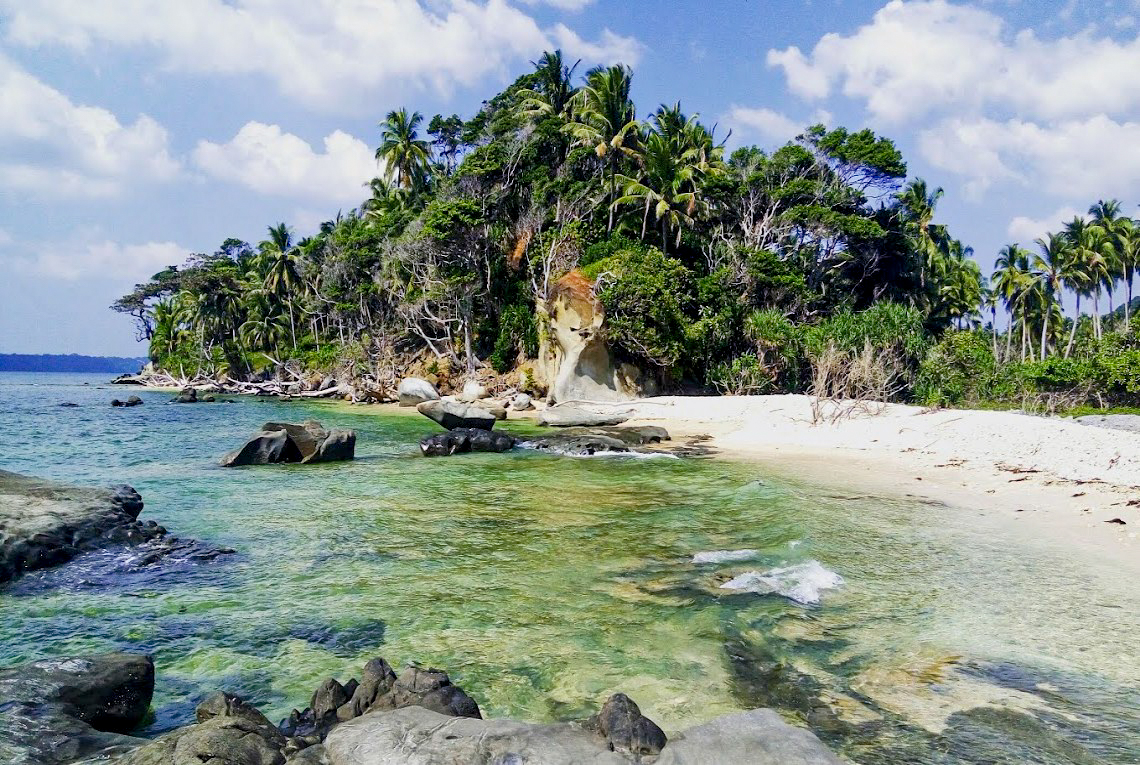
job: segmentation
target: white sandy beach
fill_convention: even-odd
[[[901,405],[884,405],[835,423],[812,424],[811,397],[800,395],[771,396],[661,397],[608,407],[633,414],[629,424],[664,425],[678,440],[705,433],[712,438],[708,442],[722,457],[763,461],[767,467],[816,483],[832,484],[851,490],[874,491],[921,498],[984,513],[997,528],[1042,535],[1112,557],[1128,568],[1140,569],[1140,434],[1088,426],[1068,419],[1039,417],[1013,412],[927,409]],[[1108,523],[1117,518],[1126,524]]]

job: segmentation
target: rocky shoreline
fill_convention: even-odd
[[[382,657],[367,662],[361,678],[342,684],[330,677],[317,688],[306,707],[275,726],[258,709],[232,693],[216,692],[197,705],[193,722],[150,741],[127,735],[147,717],[155,686],[154,662],[148,656],[115,653],[40,661],[0,671],[0,753],[13,765],[288,765],[551,765],[655,763],[659,765],[838,765],[839,761],[811,732],[786,724],[772,710],[755,710],[721,717],[669,737],[642,713],[635,702],[620,692],[609,697],[594,716],[575,722],[532,724],[515,720],[484,720],[477,702],[452,682],[446,672],[408,664],[398,675]]]
[[[167,529],[153,520],[141,521],[139,516],[144,506],[142,498],[131,486],[122,485],[107,489],[76,487],[0,470],[0,585],[31,571],[48,568],[68,562],[81,554],[117,545],[136,546],[148,544],[147,562],[152,564],[175,551],[186,552],[188,547],[201,545],[169,534]],[[193,553],[201,557],[214,557],[234,552],[227,549],[202,546]]]

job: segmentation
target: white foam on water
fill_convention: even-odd
[[[759,551],[752,549],[741,549],[737,550],[726,550],[704,551],[696,553],[692,558],[691,562],[695,564],[701,564],[720,563],[738,561],[751,559],[759,556]]]
[[[795,565],[772,569],[763,573],[755,571],[746,572],[719,586],[723,589],[768,594],[775,593],[802,604],[815,604],[819,602],[823,591],[837,588],[843,584],[844,580],[839,574],[824,567],[819,561],[813,559]]]
[[[802,540],[793,540],[788,543],[789,548],[794,549],[798,547],[802,544]]]

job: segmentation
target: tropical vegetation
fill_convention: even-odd
[[[545,309],[560,279],[575,271],[588,281],[606,314],[605,331],[614,354],[646,371],[664,387],[742,392],[806,391],[818,384],[822,360],[841,366],[886,359],[895,367],[871,393],[941,404],[1046,391],[1065,375],[1083,376],[1114,401],[1140,392],[1110,352],[1136,353],[1129,333],[1140,226],[1121,212],[1120,202],[1102,201],[1028,249],[1013,243],[999,252],[992,277],[984,278],[973,252],[936,219],[942,189],[908,177],[906,161],[892,140],[869,131],[816,125],[774,150],[749,145],[727,152],[724,135],[676,102],[639,114],[631,96],[634,73],[621,64],[584,71],[554,50],[466,119],[397,108],[379,124],[376,173],[357,208],[340,212],[305,237],[277,222],[257,245],[227,238],[216,251],[170,266],[116,302],[113,309],[132,315],[156,365],[174,373],[255,377],[280,373],[287,363],[374,380],[392,379],[416,359],[467,375],[488,367],[505,374],[535,358],[545,336]],[[1114,314],[1115,300],[1124,294],[1122,317]]]

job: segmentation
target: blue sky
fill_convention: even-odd
[[[193,251],[211,251],[229,235],[258,242],[271,222],[286,221],[301,235],[362,200],[382,115],[398,106],[468,116],[547,48],[559,47],[585,64],[624,61],[635,68],[635,98],[642,114],[673,100],[732,134],[730,144],[780,145],[810,122],[870,128],[897,140],[914,174],[946,189],[938,218],[975,250],[985,272],[1002,243],[1031,241],[1102,197],[1119,197],[1134,215],[1140,192],[1140,0],[891,0],[710,0],[667,3],[612,0],[0,0],[0,352],[71,352],[141,356],[130,322],[106,307],[130,286]]]

